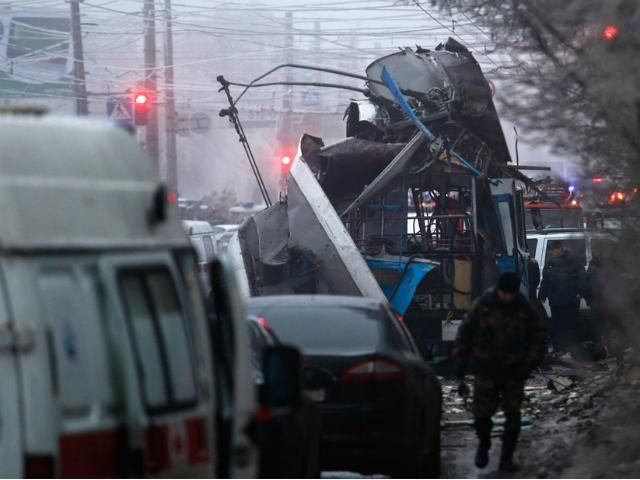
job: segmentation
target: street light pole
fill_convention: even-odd
[[[178,185],[177,147],[176,144],[177,114],[175,109],[174,72],[174,68],[172,22],[172,9],[171,0],[165,0],[165,41],[164,50],[165,106],[166,136],[166,153],[167,183],[171,191],[178,192]]]
[[[147,153],[152,160],[157,172],[159,173],[159,134],[158,130],[156,68],[156,41],[155,18],[155,0],[144,0],[144,26],[145,24],[144,47],[145,79],[145,89],[151,93],[151,104],[148,115],[148,122],[146,126],[146,149]]]

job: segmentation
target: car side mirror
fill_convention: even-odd
[[[302,373],[303,379],[303,387],[307,390],[312,390],[325,389],[332,385],[335,381],[335,378],[333,374],[327,370],[312,366],[305,366]]]
[[[269,408],[287,408],[299,406],[302,401],[302,377],[301,372],[302,360],[300,352],[295,347],[281,346],[266,348],[263,357],[263,366],[264,382],[260,389],[260,405]]]

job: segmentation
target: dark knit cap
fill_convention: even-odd
[[[497,289],[507,293],[517,293],[520,288],[520,278],[516,273],[512,272],[505,272],[500,275],[497,282]]]

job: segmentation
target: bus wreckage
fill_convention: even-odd
[[[228,247],[248,296],[313,293],[386,297],[411,331],[422,354],[429,360],[445,359],[460,321],[473,300],[494,283],[500,271],[517,271],[522,277],[522,293],[529,294],[522,187],[530,181],[510,165],[510,156],[492,98],[492,91],[472,53],[452,38],[434,50],[406,49],[374,61],[366,70],[366,98],[349,104],[346,116],[346,139],[328,146],[319,138],[304,134],[286,182],[286,191],[276,203],[246,221]],[[232,106],[225,114],[236,113],[228,89],[230,83],[221,78]]]

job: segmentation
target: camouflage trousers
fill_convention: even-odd
[[[520,414],[520,410],[524,395],[524,380],[513,378],[496,377],[476,374],[474,384],[473,412],[475,417],[490,417],[494,415],[498,408],[501,405],[505,415],[514,414]]]

